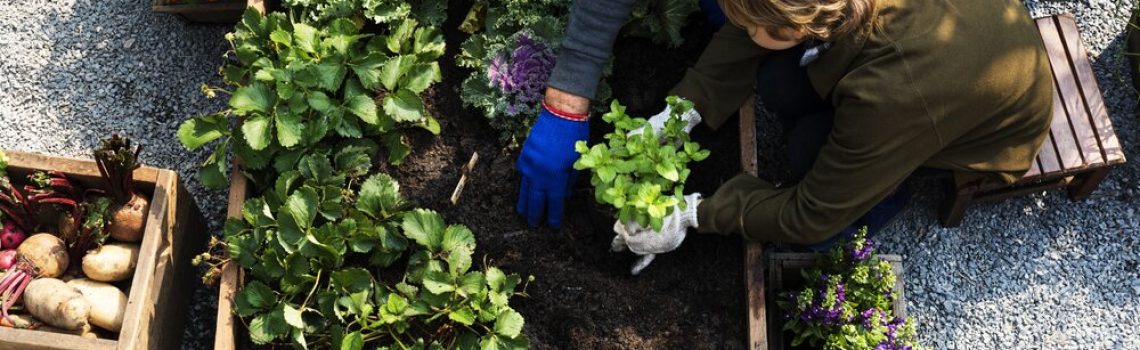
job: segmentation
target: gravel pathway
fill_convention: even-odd
[[[225,102],[205,99],[198,89],[200,84],[214,78],[227,44],[222,37],[232,26],[189,25],[174,16],[151,13],[149,0],[2,0],[0,4],[0,148],[66,156],[89,157],[99,138],[114,132],[124,133],[144,145],[143,163],[159,167],[177,169],[202,210],[217,229],[224,214],[224,191],[206,191],[195,180],[194,165],[204,159],[204,154],[189,154],[179,145],[174,136],[180,122],[188,115],[218,110]],[[216,292],[197,284],[184,348],[203,349],[212,345]]]
[[[1033,1],[1028,4],[1035,16],[1066,12],[1075,14],[1092,55],[1101,87],[1126,153],[1137,159],[1117,170],[1088,201],[1076,205],[1067,201],[1062,192],[1050,192],[974,207],[960,229],[943,229],[933,221],[938,194],[935,183],[916,183],[916,198],[900,219],[878,238],[883,251],[905,255],[908,310],[918,321],[924,342],[939,349],[1140,349],[1140,275],[1140,207],[1140,121],[1136,116],[1136,96],[1117,67],[1122,67],[1123,30],[1131,3],[1093,0],[1078,2]],[[213,79],[226,45],[222,37],[230,26],[187,25],[175,17],[151,13],[148,0],[0,0],[0,137],[0,147],[51,154],[86,157],[100,136],[121,131],[146,145],[145,163],[178,170],[215,229],[224,213],[224,192],[203,190],[194,179],[193,166],[206,155],[185,153],[173,137],[178,124],[187,115],[216,110],[224,101],[204,99],[197,85]],[[200,287],[196,294],[185,349],[205,349],[212,341],[213,291]]]

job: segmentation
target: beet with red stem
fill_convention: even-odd
[[[23,187],[28,194],[28,201],[33,203],[39,215],[48,215],[48,217],[40,217],[39,220],[55,220],[59,235],[66,242],[73,242],[83,216],[80,205],[83,200],[83,195],[80,186],[75,185],[73,181],[63,172],[53,170],[51,171],[36,171],[28,176],[29,184]]]
[[[149,209],[149,199],[137,193],[134,188],[133,171],[141,166],[137,163],[138,156],[141,151],[142,146],[132,146],[129,139],[116,134],[109,138],[101,140],[101,147],[96,151],[94,156],[108,192],[113,200],[111,212],[110,236],[120,241],[129,242],[136,242],[141,241],[146,217],[146,213]]]
[[[33,232],[38,229],[39,225],[35,210],[23,194],[13,185],[7,177],[0,177],[0,212],[3,212],[8,219],[13,221],[17,225],[26,232]]]

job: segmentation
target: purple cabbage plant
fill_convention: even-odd
[[[554,68],[557,57],[557,44],[528,30],[523,31],[498,41],[484,41],[484,47],[477,49],[484,55],[479,58],[465,59],[466,65],[476,70],[463,84],[461,97],[465,104],[479,108],[489,120],[492,127],[499,131],[502,139],[511,143],[515,143],[526,134],[530,126],[539,113],[547,82]],[[468,53],[476,50],[471,46],[464,50]]]
[[[806,269],[802,272],[805,283],[801,288],[780,293],[778,303],[783,315],[784,325],[783,330],[790,331],[793,336],[790,346],[797,347],[806,344],[811,348],[832,349],[917,350],[923,348],[918,344],[916,330],[912,321],[902,317],[896,317],[893,305],[898,296],[894,290],[896,278],[889,262],[877,258],[873,248],[873,242],[867,238],[865,227],[851,238],[832,247],[815,268]]]

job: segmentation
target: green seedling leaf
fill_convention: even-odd
[[[262,311],[274,305],[277,299],[275,293],[267,286],[262,282],[254,280],[249,283],[236,294],[234,298],[235,313],[243,317],[247,317],[257,312]]]
[[[513,310],[506,310],[498,316],[494,325],[494,331],[498,334],[510,338],[515,338],[519,336],[524,324],[524,319],[519,313]]]
[[[380,173],[369,177],[362,185],[360,191],[359,198],[356,204],[356,208],[361,211],[376,219],[385,219],[399,211],[405,205],[400,195],[398,183],[388,175]],[[424,229],[420,222],[406,224],[415,229]],[[428,225],[434,225],[437,223],[433,221]],[[404,230],[410,230],[406,226]],[[405,223],[409,223],[406,218]]]
[[[354,115],[358,117],[363,121],[369,124],[375,125],[379,122],[377,108],[375,101],[370,96],[363,94],[353,96],[346,101],[345,102],[345,108]]]
[[[423,209],[415,209],[404,217],[401,227],[407,237],[413,240],[423,247],[432,252],[439,252],[444,236],[444,231],[445,225],[443,219],[435,211]]]
[[[246,115],[255,112],[266,113],[270,112],[275,102],[275,96],[271,90],[265,85],[259,82],[255,82],[247,86],[242,87],[235,90],[229,102],[229,104],[238,115]]]
[[[229,120],[224,115],[216,114],[199,116],[188,119],[180,125],[177,135],[180,142],[184,147],[190,150],[194,150],[223,136],[228,132],[229,126],[228,124]]]

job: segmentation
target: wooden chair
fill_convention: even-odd
[[[955,227],[959,225],[968,207],[974,202],[1006,198],[1058,188],[1067,188],[1069,198],[1074,201],[1082,200],[1098,187],[1110,169],[1125,162],[1125,157],[1109,117],[1093,71],[1073,17],[1067,14],[1037,19],[1037,25],[1050,61],[1055,89],[1053,115],[1051,129],[1031,168],[1020,181],[1011,185],[1001,185],[983,181],[978,177],[963,173],[956,173],[946,181],[946,196],[940,212],[942,226]]]

